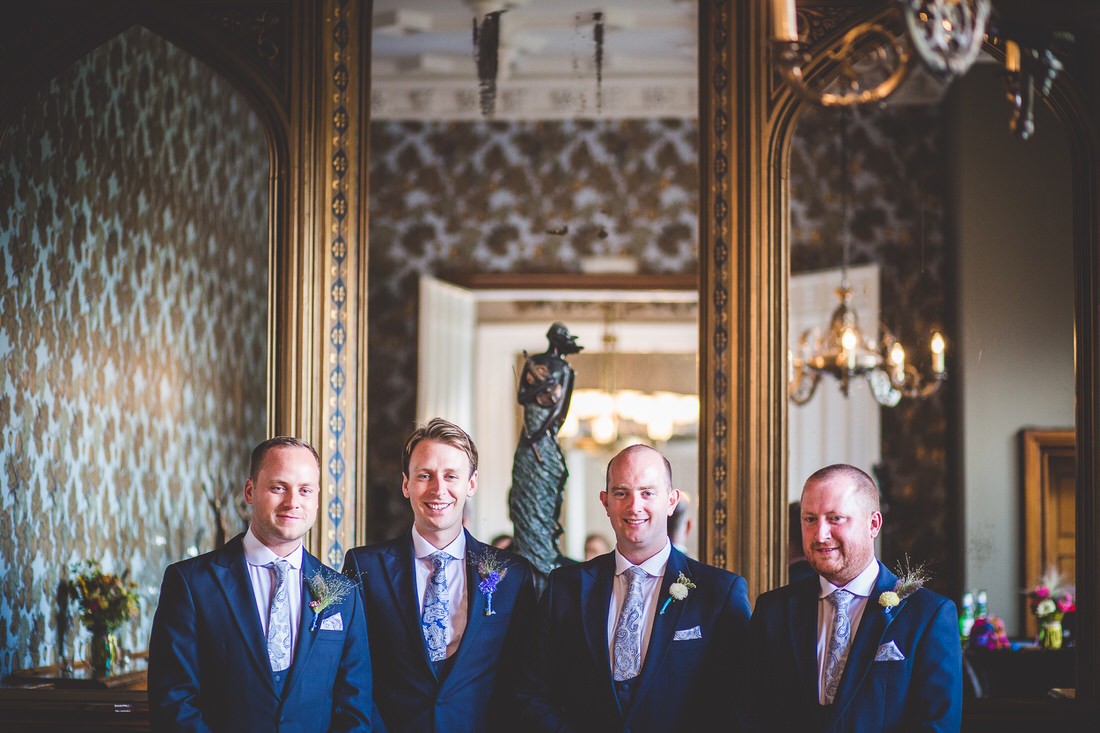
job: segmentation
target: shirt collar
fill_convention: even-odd
[[[872,555],[871,561],[866,568],[843,588],[857,596],[868,598],[875,587],[879,571],[877,559]],[[820,598],[824,598],[840,588],[819,575],[821,590]]]
[[[464,560],[466,552],[466,534],[464,530],[459,532],[458,536],[444,548],[437,548],[433,545],[420,534],[414,526],[411,531],[415,558],[419,559],[428,557],[441,549],[455,559]]]
[[[250,525],[243,538],[243,547],[246,560],[253,565],[262,567],[268,565],[281,557],[260,541],[254,534]],[[287,561],[293,569],[301,571],[304,548],[300,542],[298,547],[283,559]]]
[[[662,577],[669,557],[671,552],[671,545],[667,539],[662,549],[652,556],[638,565],[641,568],[649,575],[655,577]],[[622,555],[616,547],[613,553],[615,559],[616,569],[615,574],[619,575],[626,571],[634,565]]]

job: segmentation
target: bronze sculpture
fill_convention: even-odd
[[[514,456],[509,508],[514,527],[514,551],[527,559],[534,567],[536,587],[541,595],[550,571],[562,564],[565,559],[556,545],[562,530],[559,520],[564,488],[568,473],[563,454],[557,440],[557,434],[568,412],[573,388],[575,373],[564,357],[582,350],[563,323],[554,323],[547,332],[548,348],[545,352],[529,356],[524,351],[525,361],[518,385],[517,400],[523,408],[523,427]]]

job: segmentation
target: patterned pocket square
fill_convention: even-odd
[[[702,634],[699,625],[688,629],[676,630],[674,633],[673,641],[679,641],[695,639],[702,639]]]
[[[901,661],[905,660],[905,656],[901,652],[894,641],[891,641],[878,647],[874,661]]]
[[[336,614],[322,619],[320,626],[320,630],[343,631],[342,615],[338,612]]]

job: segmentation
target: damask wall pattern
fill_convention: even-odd
[[[268,152],[260,120],[224,80],[193,58],[148,31],[136,27],[106,43],[51,82],[20,114],[0,149],[0,557],[0,641],[3,671],[56,662],[59,652],[77,650],[87,633],[58,613],[58,586],[72,562],[98,558],[109,572],[130,569],[142,596],[141,616],[121,629],[122,646],[134,650],[145,649],[164,567],[193,553],[212,549],[219,535],[211,502],[222,503],[222,523],[230,537],[244,526],[236,511],[252,446],[266,434],[266,389]]]
[[[580,272],[580,258],[609,255],[634,257],[641,272],[689,274],[698,270],[698,126],[679,119],[544,122],[464,122],[460,123],[376,122],[371,127],[369,300],[368,451],[369,494],[368,541],[382,540],[398,533],[412,521],[408,503],[401,495],[400,451],[415,419],[417,281],[420,275],[471,272]]]
[[[945,235],[945,125],[938,106],[891,106],[852,114],[848,122],[848,168],[850,175],[849,245],[852,265],[875,263],[880,266],[881,318],[907,347],[907,356],[926,372],[930,369],[928,346],[932,332],[941,331],[948,341],[948,366],[950,371],[951,329],[947,297],[952,248]],[[927,400],[904,399],[896,408],[881,408],[883,464],[874,470],[883,496],[882,560],[892,567],[904,555],[929,564],[935,580],[929,585],[953,597],[961,584],[961,569],[955,559],[958,499],[951,474],[953,437],[949,433],[947,416],[952,385],[950,377],[938,394]],[[791,273],[839,267],[843,260],[844,214],[839,112],[810,109],[800,121],[790,154]],[[837,387],[828,379],[819,389]]]

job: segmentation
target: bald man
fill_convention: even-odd
[[[753,666],[746,680],[749,714],[745,720],[748,730],[846,733],[880,731],[958,731],[961,723],[962,669],[956,609],[951,601],[923,587],[910,593],[876,558],[874,542],[882,527],[878,490],[869,475],[850,465],[838,464],[818,470],[806,481],[801,500],[801,532],[804,553],[816,574],[760,596],[750,622],[749,645]]]

